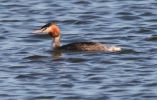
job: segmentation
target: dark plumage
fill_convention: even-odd
[[[60,39],[61,35],[60,37],[61,34],[59,33],[61,33],[60,28],[55,24],[57,23],[52,22],[50,23],[49,23],[41,27],[41,29],[36,31],[37,32],[41,32],[48,33],[53,39],[53,46],[55,50],[61,50],[76,51],[102,51],[113,52],[120,51],[121,49],[121,48],[113,46],[111,46],[99,43],[91,42],[83,42],[73,43],[61,46]]]
[[[78,43],[73,43],[65,45],[62,46],[57,49],[63,50],[74,51],[111,51],[116,48],[111,47],[113,48],[110,47],[110,46],[99,43],[91,42],[76,42]]]
[[[45,29],[49,27],[50,26],[56,22],[50,22],[46,24],[41,27],[41,29]]]

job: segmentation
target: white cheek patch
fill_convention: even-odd
[[[42,31],[46,33],[52,32],[51,31],[51,27],[49,27],[44,30]]]
[[[50,32],[50,28],[45,28],[47,29],[44,28],[42,29],[41,29],[33,31],[33,33],[44,34],[48,34]]]

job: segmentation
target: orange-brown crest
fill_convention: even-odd
[[[51,32],[49,34],[53,37],[58,37],[60,34],[60,28],[54,23],[52,23],[51,28]]]

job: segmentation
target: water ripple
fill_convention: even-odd
[[[157,38],[156,33],[157,22],[156,13],[157,4],[155,0],[139,0],[141,1],[133,0],[104,0],[90,1],[82,0],[74,1],[70,0],[66,2],[62,0],[58,1],[42,0],[35,1],[31,0],[27,1],[23,0],[1,0],[1,5],[0,24],[1,28],[0,41],[1,48],[0,59],[1,63],[0,68],[0,98],[3,100],[48,100],[52,99],[61,100],[157,100],[157,95],[156,91],[157,87],[157,79],[156,75],[157,71],[156,65],[157,55],[156,50],[157,52],[156,42]],[[52,21],[56,21],[61,28],[61,32],[62,36],[61,40],[63,44],[79,41],[94,41],[106,44],[112,44],[124,48],[121,52],[112,53],[98,52],[57,52],[52,49],[52,38],[47,34],[33,34],[32,31],[38,29],[46,23]]]

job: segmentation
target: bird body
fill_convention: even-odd
[[[59,49],[63,50],[74,51],[106,51],[110,52],[119,51],[121,50],[121,48],[112,46],[106,45],[100,43],[90,42],[79,42],[75,43],[71,43],[66,45],[61,46]]]
[[[53,23],[49,23],[45,25],[39,30],[35,31],[35,33],[37,32],[48,33],[53,39],[53,46],[55,50],[61,50],[76,51],[101,51],[112,52],[121,51],[121,48],[119,47],[111,46],[104,44],[92,42],[80,42],[72,43],[65,45],[61,46],[60,38],[61,36],[60,32],[61,34],[60,28],[55,24],[57,23],[51,22]]]

